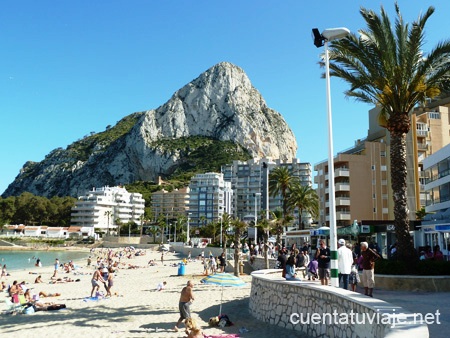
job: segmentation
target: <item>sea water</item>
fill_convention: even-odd
[[[36,269],[35,265],[38,258],[39,258],[43,267],[53,266],[56,258],[58,258],[60,263],[65,263],[71,260],[75,262],[81,260],[85,260],[89,257],[89,252],[71,251],[30,251],[26,251],[22,250],[18,251],[11,251],[0,251],[0,263],[2,268],[5,263],[8,271],[19,270]]]

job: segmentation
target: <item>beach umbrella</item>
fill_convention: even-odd
[[[201,280],[201,283],[208,284],[220,285],[222,287],[221,294],[221,299],[219,311],[219,316],[221,313],[222,309],[223,295],[223,291],[224,287],[242,287],[246,285],[246,283],[241,279],[231,274],[227,273],[217,273],[215,274],[206,276],[206,277]]]

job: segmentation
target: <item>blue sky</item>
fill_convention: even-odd
[[[282,114],[295,134],[298,144],[297,156],[303,162],[317,163],[327,158],[327,130],[324,80],[320,78],[321,70],[317,63],[322,49],[315,48],[311,39],[311,29],[316,27],[320,30],[344,26],[353,31],[366,27],[359,13],[360,6],[378,11],[383,4],[394,21],[394,1],[341,0],[307,1],[230,0],[224,1],[198,0],[59,0],[3,0],[0,15],[0,122],[0,195],[15,178],[26,161],[41,161],[51,150],[68,145],[93,131],[98,133],[131,113],[156,108],[166,102],[174,92],[212,66],[225,60],[244,69],[254,86],[259,90],[269,106]],[[371,106],[346,99],[342,93],[348,87],[338,79],[332,79],[331,86],[335,152],[350,148],[356,139],[366,137],[368,125],[367,113]],[[450,38],[449,0],[420,1],[398,0],[405,21],[411,22],[431,4],[437,9],[427,24],[427,51],[439,41]]]

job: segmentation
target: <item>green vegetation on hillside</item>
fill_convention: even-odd
[[[172,168],[170,174],[162,176],[164,183],[158,186],[156,182],[148,182],[138,181],[126,185],[127,191],[141,193],[146,202],[146,207],[150,207],[151,193],[164,189],[170,191],[188,186],[191,177],[198,173],[213,172],[220,172],[221,166],[226,164],[230,164],[235,160],[247,160],[252,157],[247,150],[231,141],[221,141],[209,137],[199,136],[192,136],[173,139],[163,139],[153,142],[151,146],[158,149],[163,152],[175,153],[179,153],[181,158],[178,164]]]
[[[178,180],[182,182],[188,182],[192,176],[198,173],[211,172],[219,172],[222,165],[231,163],[235,160],[247,160],[251,158],[250,153],[240,145],[230,141],[222,141],[210,137],[200,136],[191,136],[189,137],[183,137],[176,139],[162,139],[154,142],[152,146],[161,150],[164,152],[179,153],[181,158],[178,165],[172,169],[170,174],[162,178],[167,179]]]
[[[103,132],[93,134],[73,143],[67,147],[70,156],[77,161],[86,161],[93,152],[95,147],[100,147],[105,148],[118,139],[129,132],[136,124],[142,113],[135,113],[122,118],[114,127],[108,128]]]

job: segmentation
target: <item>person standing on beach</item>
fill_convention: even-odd
[[[54,273],[52,277],[52,278],[56,278],[57,273],[60,263],[59,264],[59,260],[60,259],[56,258],[54,266]]]
[[[174,328],[176,332],[179,330],[179,326],[182,322],[184,320],[191,317],[190,308],[192,301],[194,301],[194,297],[193,290],[194,284],[192,281],[188,281],[186,286],[182,289],[179,302],[179,307],[180,317]]]
[[[92,285],[91,296],[90,296],[92,299],[95,290],[96,288],[98,292],[100,288],[100,283],[105,283],[105,281],[102,277],[101,273],[102,267],[98,267],[98,268],[94,273],[92,277],[91,283]]]

